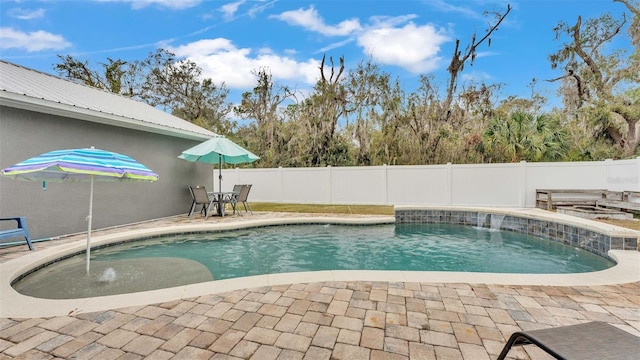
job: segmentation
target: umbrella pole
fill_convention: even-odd
[[[222,179],[222,172],[221,174],[222,168],[222,157],[220,157],[219,160],[219,192],[222,193],[222,187],[221,189]]]
[[[90,243],[91,239],[92,219],[93,196],[93,188],[94,176],[90,174],[90,195],[89,210],[89,214],[87,218],[88,224],[87,240],[86,255],[86,271],[89,275],[90,263]]]

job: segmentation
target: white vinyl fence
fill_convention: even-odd
[[[614,191],[640,191],[640,158],[626,160],[610,160],[590,162],[534,163],[525,162],[498,164],[458,165],[392,166],[301,168],[233,169],[223,170],[223,190],[228,191],[236,184],[253,184],[249,197],[249,201],[258,202],[333,204],[406,205],[488,206],[495,207],[535,207],[535,189],[606,189]]]

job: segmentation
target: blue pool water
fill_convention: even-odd
[[[83,297],[155,289],[205,281],[275,273],[326,270],[372,270],[449,271],[507,273],[576,273],[602,270],[615,265],[607,259],[583,250],[525,234],[450,224],[401,224],[368,226],[313,225],[276,226],[215,233],[190,234],[155,238],[92,250],[92,274],[88,278],[84,270],[84,256],[80,255],[54,263],[27,276],[13,285],[22,294],[52,298]],[[128,282],[122,285],[126,290],[118,289],[118,282]],[[58,290],[61,295],[51,295]]]

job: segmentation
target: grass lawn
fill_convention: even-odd
[[[290,212],[311,213],[351,214],[374,215],[394,215],[394,206],[366,205],[334,205],[312,204],[293,204],[271,203],[252,203],[250,204],[253,211],[259,211]],[[636,219],[632,220],[612,220],[598,219],[595,221],[600,221],[606,223],[631,229],[640,231],[640,220]]]
[[[293,204],[271,203],[258,203],[250,202],[251,210],[258,211],[289,212],[312,213],[350,214],[375,215],[394,215],[394,206],[366,205],[334,205],[312,204]]]
[[[640,231],[640,220],[636,219],[630,220],[616,220],[600,219],[595,220],[610,224],[627,228],[634,230]]]

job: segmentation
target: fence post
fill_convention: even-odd
[[[388,169],[387,164],[383,164],[384,178],[384,182],[383,180],[384,186],[384,205],[389,205],[389,200],[388,202],[389,195],[388,176]]]
[[[637,177],[636,175],[635,179],[632,179],[633,185],[631,186],[632,188],[633,189],[629,191],[640,191],[640,156],[638,157],[636,157],[636,165],[637,169],[636,171]]]
[[[613,160],[611,159],[605,159],[604,162],[605,171],[604,172],[604,188],[607,190],[612,190],[611,183],[611,167],[613,164]]]
[[[446,188],[447,193],[448,205],[452,205],[452,191],[453,186],[452,169],[452,163],[448,162],[447,165],[447,190]]]
[[[520,205],[521,209],[526,207],[527,189],[527,162],[523,160],[521,161],[520,162],[520,177],[521,181],[520,184],[521,188],[520,195]]]
[[[327,165],[328,179],[328,188],[329,196],[328,203],[331,205],[333,205],[332,198],[333,200],[333,195],[332,176],[332,169],[331,165]]]
[[[280,190],[280,203],[284,203],[284,193],[283,174],[283,170],[282,166],[280,166],[278,167],[278,171]]]
[[[634,191],[640,191],[640,156],[635,159],[637,160],[636,163],[637,169],[636,173],[638,176],[634,179],[633,190]]]

